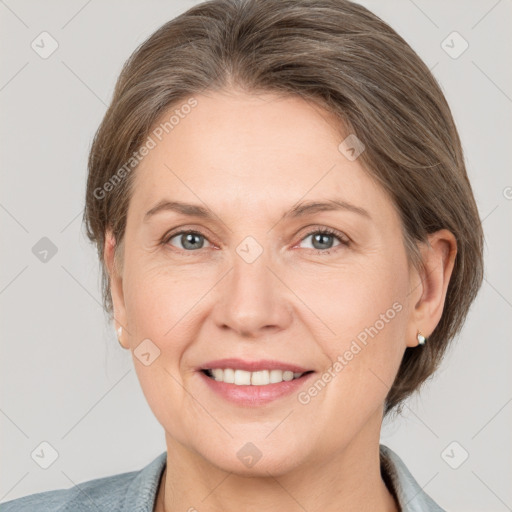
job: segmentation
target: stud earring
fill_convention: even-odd
[[[117,335],[118,341],[121,347],[124,348],[125,348],[121,341],[122,329],[121,325],[117,330]]]
[[[417,337],[419,345],[425,345],[427,339],[418,329],[417,336]]]

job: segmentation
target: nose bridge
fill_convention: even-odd
[[[254,241],[243,241],[236,249],[233,261],[233,269],[231,278],[232,292],[242,296],[239,299],[246,296],[256,297],[261,295],[270,298],[273,294],[272,286],[276,283],[271,283],[269,278],[273,276],[268,268],[270,265],[270,250],[263,250],[262,246],[256,246]]]
[[[232,270],[228,275],[221,292],[222,296],[216,307],[216,322],[223,328],[229,327],[243,335],[257,336],[259,330],[271,328],[279,329],[285,327],[290,320],[289,311],[285,296],[281,294],[281,285],[270,269],[272,262],[270,247],[264,247],[254,237],[248,236],[236,247],[233,256]]]
[[[253,237],[249,237],[237,246],[233,262],[233,270],[231,278],[231,291],[234,304],[240,314],[249,315],[253,316],[257,313],[261,314],[269,307],[269,303],[274,301],[277,290],[275,290],[275,284],[272,280],[272,275],[268,268],[270,264],[270,251],[267,247],[265,251]]]

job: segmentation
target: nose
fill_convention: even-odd
[[[290,301],[290,294],[286,287],[279,278],[275,268],[269,266],[270,262],[264,252],[257,260],[250,263],[235,255],[232,269],[219,284],[217,292],[217,299],[212,313],[214,321],[219,328],[226,331],[231,330],[241,337],[250,338],[256,338],[285,329],[289,326],[292,320],[292,305]]]

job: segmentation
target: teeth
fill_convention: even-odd
[[[235,383],[235,371],[232,369],[225,369],[223,370],[216,370],[221,373],[220,374],[216,380],[221,380],[226,383]]]
[[[277,370],[264,370],[252,372],[236,369],[211,369],[210,371],[216,381],[235,384],[236,385],[249,385],[262,386],[275,383],[279,383],[283,381],[290,381],[300,377],[304,374],[296,372]]]
[[[235,370],[234,373],[234,384],[239,385],[250,385],[251,383],[251,373],[246,371],[240,370]]]

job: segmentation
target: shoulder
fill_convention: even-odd
[[[445,512],[422,488],[413,476],[401,458],[392,450],[388,447],[380,444],[381,471],[386,484],[391,487],[400,505],[402,512]]]
[[[166,458],[166,453],[163,453],[141,470],[123,473],[87,481],[76,485],[68,489],[61,489],[38,493],[2,503],[0,507],[1,512],[97,512],[101,510],[108,510],[112,512],[119,512],[127,510],[146,510],[151,511],[161,475],[165,466]]]
[[[78,512],[104,510],[119,510],[116,506],[122,499],[138,472],[135,471],[87,481],[67,489],[61,489],[38,493],[27,496],[3,503],[0,508],[2,512],[65,512],[72,510]]]

